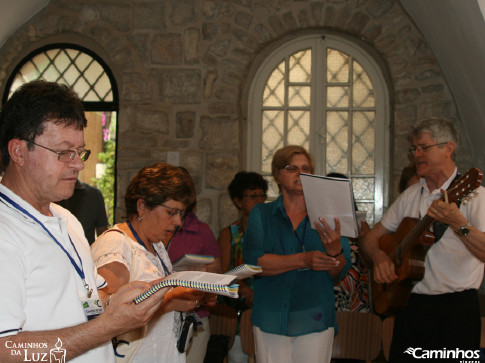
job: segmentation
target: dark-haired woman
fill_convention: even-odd
[[[227,271],[244,263],[243,260],[243,250],[244,232],[246,228],[250,211],[256,204],[263,203],[267,197],[268,183],[260,174],[253,172],[240,171],[235,176],[228,188],[231,199],[236,207],[240,212],[240,218],[227,227],[222,230],[219,236],[218,241],[221,252],[222,271]],[[249,278],[239,282],[239,293],[240,297],[238,300],[228,299],[223,299],[229,304],[235,307],[239,313],[246,309],[251,307],[253,298],[253,279]],[[242,351],[239,333],[238,334],[228,355],[229,363],[240,363],[249,361],[249,356]]]
[[[127,220],[101,235],[92,246],[92,254],[99,273],[108,282],[107,293],[112,294],[131,280],[152,281],[168,275],[172,272],[172,265],[163,243],[171,238],[177,227],[181,227],[186,207],[194,202],[195,197],[192,187],[185,182],[185,176],[180,168],[164,163],[159,163],[152,166],[143,168],[130,183],[125,198]],[[168,290],[158,313],[138,339],[129,342],[131,347],[138,346],[132,362],[162,362],[185,363],[185,354],[178,351],[177,344],[183,317],[181,312],[190,311],[204,302],[204,294],[198,291],[180,287]],[[127,344],[121,339],[115,345],[116,353],[120,354]]]

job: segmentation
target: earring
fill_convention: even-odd
[[[143,216],[139,216],[138,219],[139,222],[143,221]]]

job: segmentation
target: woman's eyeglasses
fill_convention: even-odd
[[[184,216],[186,211],[185,210],[169,207],[161,203],[160,204],[161,206],[167,209],[169,216],[173,217],[177,215],[178,214],[182,219]]]
[[[299,167],[295,165],[286,165],[285,168],[288,172],[293,173],[295,173],[299,171],[301,173],[311,173],[311,167],[305,165],[301,167]]]

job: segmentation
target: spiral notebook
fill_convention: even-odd
[[[214,262],[214,257],[212,256],[202,255],[186,254],[173,262],[172,266],[174,271],[180,271],[189,270],[203,266]]]
[[[229,275],[237,276],[237,280],[242,280],[260,273],[262,272],[262,268],[259,266],[251,265],[247,264],[243,264],[243,265],[238,266],[233,269],[228,271],[224,274]]]
[[[183,271],[172,273],[165,279],[138,296],[134,299],[135,305],[143,301],[162,288],[174,286],[181,286],[215,294],[227,296],[233,298],[238,298],[238,291],[239,285],[233,282],[239,279],[237,276],[226,274],[219,274],[207,272],[195,271]]]

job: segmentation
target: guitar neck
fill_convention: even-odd
[[[377,283],[374,278],[370,280],[373,308],[379,314],[393,315],[401,311],[406,305],[412,290],[413,282],[424,279],[426,255],[434,240],[427,230],[435,220],[427,214],[421,219],[405,216],[401,221],[396,231],[392,234],[384,234],[379,241],[379,248],[384,251],[396,266],[395,271],[398,278],[390,283]],[[481,185],[483,173],[479,169],[471,168],[464,175],[460,176],[444,194],[444,201],[448,203],[456,203],[460,202]]]
[[[431,225],[435,221],[427,213],[403,239],[391,253],[389,256],[392,261],[397,265],[402,256],[407,253],[409,249],[413,247],[415,243],[419,238]]]
[[[471,168],[463,175],[459,176],[458,180],[455,179],[452,183],[453,184],[444,194],[441,199],[448,203],[457,202],[461,202],[467,195],[480,186],[482,180],[483,174],[479,169]],[[398,263],[402,256],[406,254],[415,244],[423,234],[431,225],[435,221],[427,214],[420,220],[419,220],[412,230],[406,234],[390,254],[388,255],[394,263]],[[397,229],[399,230],[401,226]]]

